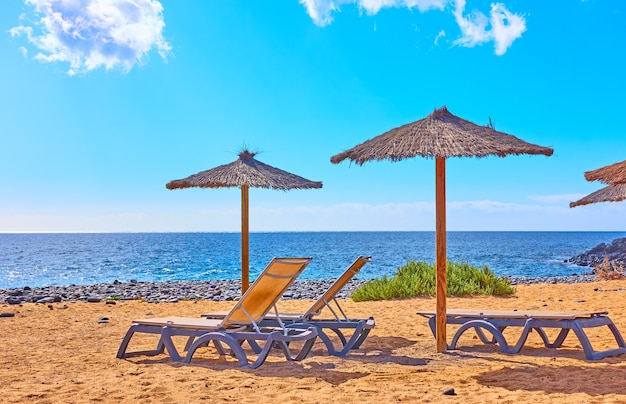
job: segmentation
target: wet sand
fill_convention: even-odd
[[[115,357],[120,342],[134,318],[174,315],[198,317],[201,313],[229,309],[233,302],[189,301],[161,304],[119,300],[115,305],[100,303],[57,303],[46,305],[0,306],[0,312],[15,312],[15,317],[0,318],[0,381],[2,385],[2,403],[40,403],[135,402],[150,403],[241,402],[278,401],[290,403],[413,402],[496,403],[542,402],[587,403],[626,402],[626,355],[595,361],[587,361],[577,339],[571,332],[561,349],[546,349],[537,334],[532,332],[521,354],[502,355],[495,346],[483,346],[471,331],[464,335],[458,350],[435,354],[435,341],[424,318],[414,314],[420,310],[435,310],[435,298],[417,298],[405,300],[356,303],[346,299],[342,305],[351,317],[376,317],[376,326],[360,350],[350,353],[347,358],[328,357],[320,341],[303,362],[286,362],[278,350],[257,370],[239,368],[233,357],[219,358],[211,348],[200,352],[190,365],[172,363],[166,354],[152,357],[142,356],[121,360]],[[448,308],[578,310],[607,310],[619,329],[626,335],[626,281],[598,282],[577,284],[519,285],[515,297],[469,297],[448,299]],[[595,349],[608,349],[616,345],[607,327],[587,330]],[[303,311],[312,302],[305,300],[282,301],[280,307],[283,311]],[[152,348],[156,341],[154,334],[133,339],[132,349]],[[442,395],[443,391],[452,387],[457,396]],[[506,330],[512,342],[517,330]],[[449,325],[448,334],[450,338],[455,328]],[[99,324],[101,317],[108,317],[108,322]]]

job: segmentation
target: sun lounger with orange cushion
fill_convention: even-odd
[[[255,368],[263,364],[272,347],[280,347],[288,360],[302,360],[309,352],[317,336],[317,329],[311,326],[295,323],[288,326],[259,324],[273,307],[276,311],[276,303],[284,292],[311,261],[311,258],[274,258],[231,310],[221,319],[181,317],[169,317],[134,320],[119,348],[117,358],[124,358],[137,355],[155,355],[163,353],[165,349],[173,361],[189,363],[198,348],[206,346],[212,342],[220,355],[226,354],[223,344],[227,345],[231,352],[238,360],[240,366],[247,366],[249,362],[246,354],[241,345],[246,340],[258,357],[249,367]],[[156,350],[130,352],[126,352],[129,342],[135,333],[160,334]],[[173,336],[189,336],[186,357],[181,357],[172,340]],[[289,349],[290,344],[298,341],[302,342],[300,352],[293,357]]]
[[[318,335],[325,344],[330,355],[345,357],[350,350],[359,348],[375,325],[374,317],[370,317],[366,319],[352,319],[347,316],[336,298],[337,293],[357,274],[365,264],[371,261],[371,257],[359,256],[333,283],[313,304],[305,313],[280,313],[270,312],[262,321],[262,325],[274,325],[300,323],[315,326],[318,330]],[[223,318],[226,312],[215,312],[201,315],[206,318],[217,319]],[[341,346],[338,350],[326,331],[330,331],[339,338]],[[319,316],[324,309],[328,309],[333,318],[320,320]],[[351,331],[351,335],[346,335],[345,330]]]

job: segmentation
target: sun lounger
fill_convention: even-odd
[[[249,364],[247,356],[242,347],[243,342],[247,342],[257,355],[257,359],[249,367],[255,368],[263,364],[272,347],[280,347],[288,360],[302,360],[308,354],[317,336],[317,328],[296,323],[287,326],[261,325],[261,321],[273,307],[276,311],[276,303],[284,292],[311,261],[311,258],[274,258],[227,315],[220,319],[180,317],[169,317],[134,320],[122,342],[117,354],[118,358],[140,355],[158,355],[166,351],[173,361],[189,363],[197,349],[212,343],[220,355],[226,355],[224,344],[228,346],[232,355],[237,358],[240,366],[245,366]],[[146,351],[126,352],[129,342],[135,333],[159,334],[157,349]],[[189,336],[186,347],[187,353],[185,357],[181,357],[172,340],[173,336]],[[298,354],[293,356],[289,348],[293,342],[302,342],[302,346]]]
[[[626,345],[619,331],[613,322],[608,316],[606,311],[531,311],[479,310],[450,309],[446,311],[448,324],[462,325],[456,332],[448,349],[456,349],[459,338],[467,330],[474,329],[482,342],[486,344],[497,343],[500,347],[501,352],[511,354],[519,353],[526,341],[529,334],[532,330],[536,331],[542,339],[547,348],[560,348],[571,329],[580,341],[587,360],[597,360],[607,357],[626,353]],[[607,326],[612,333],[619,348],[602,351],[594,351],[584,329],[598,327]],[[514,346],[509,346],[502,332],[508,327],[523,327],[521,335]],[[429,318],[429,325],[434,336],[436,328],[436,315],[434,311],[423,311],[416,314]],[[544,329],[552,328],[561,329],[555,340],[551,343]],[[487,338],[484,331],[490,332],[492,339]]]
[[[315,326],[318,330],[318,335],[325,345],[330,355],[345,357],[350,350],[359,348],[375,325],[373,317],[365,319],[351,319],[344,312],[336,298],[337,293],[357,274],[365,264],[371,261],[371,257],[359,256],[312,305],[305,313],[280,313],[270,312],[260,324],[265,325],[276,325],[299,323]],[[213,319],[221,319],[227,312],[215,312],[201,315],[203,317]],[[341,348],[336,349],[331,338],[327,334],[328,330],[336,335],[341,343]],[[328,319],[322,319],[318,318],[324,308],[327,308],[334,318]],[[347,330],[350,334],[346,335]]]

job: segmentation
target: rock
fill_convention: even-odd
[[[106,299],[105,304],[110,305],[116,305],[116,302],[112,300],[107,300]]]
[[[10,317],[14,317],[15,315],[15,313],[13,312],[2,312],[4,313],[0,313],[0,318]]]
[[[457,395],[454,388],[447,388],[443,390],[442,395],[449,395],[453,396]]]
[[[7,304],[13,305],[17,305],[22,303],[22,302],[19,298],[13,297],[7,297],[5,301],[6,301]]]
[[[52,297],[45,297],[36,301],[36,303],[43,304],[49,304],[54,302],[54,298]]]
[[[87,302],[94,303],[98,303],[102,300],[98,297],[88,297],[87,300]]]
[[[626,264],[626,238],[619,238],[614,240],[609,244],[602,243],[588,251],[565,260],[567,262],[582,266],[593,266],[602,263],[606,257],[609,261],[613,261],[619,263]]]

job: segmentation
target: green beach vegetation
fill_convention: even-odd
[[[381,278],[371,280],[358,288],[351,294],[351,298],[355,301],[387,300],[400,298],[408,298],[420,296],[434,296],[436,288],[435,273],[435,263],[412,261],[397,269],[394,275],[388,278],[386,275]],[[496,295],[503,296],[515,294],[515,289],[511,284],[508,278],[496,276],[487,266],[481,268],[464,263],[447,261],[447,295],[452,296],[485,295]]]

